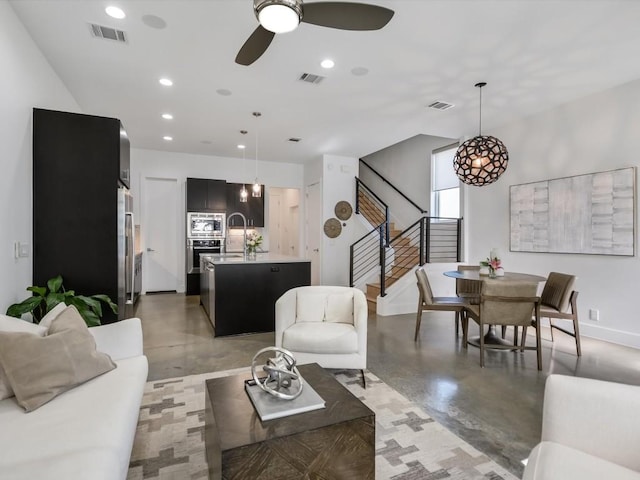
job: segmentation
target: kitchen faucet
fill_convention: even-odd
[[[229,223],[230,219],[235,216],[239,216],[242,218],[243,222],[243,254],[246,260],[247,252],[247,222],[246,218],[242,213],[238,212],[232,212],[227,218],[227,229],[228,231]]]

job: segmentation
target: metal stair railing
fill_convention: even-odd
[[[385,249],[384,241],[385,235],[385,225],[381,224],[371,230],[355,242],[350,247],[350,274],[349,285],[353,286],[364,278],[373,273],[374,270],[379,270],[383,260],[381,254]]]
[[[381,200],[367,185],[362,182],[359,178],[355,177],[356,185],[356,192],[355,213],[362,214],[375,229],[379,229],[380,225],[384,225],[384,236],[385,246],[389,243],[389,206]]]
[[[388,287],[414,268],[429,263],[460,262],[461,256],[461,237],[462,219],[424,216],[401,232],[391,238],[388,249],[381,249],[382,266],[380,276],[380,295],[385,296]]]

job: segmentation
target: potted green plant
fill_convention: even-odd
[[[30,313],[33,317],[35,323],[39,323],[44,316],[59,303],[75,306],[89,327],[101,325],[100,319],[103,315],[101,302],[105,303],[117,315],[118,307],[107,295],[99,294],[90,296],[76,295],[74,290],[66,290],[63,285],[63,278],[59,275],[47,281],[47,287],[31,286],[26,289],[33,292],[33,296],[27,298],[21,302],[10,306],[7,310],[6,315],[14,317],[21,318],[23,314]]]

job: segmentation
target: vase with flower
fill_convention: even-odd
[[[247,260],[256,260],[257,256],[257,249],[262,243],[263,239],[262,235],[256,233],[252,233],[247,236],[246,248]]]
[[[504,271],[502,265],[501,260],[498,253],[496,249],[491,249],[490,255],[487,259],[486,263],[489,269],[489,277],[494,278],[504,276]]]

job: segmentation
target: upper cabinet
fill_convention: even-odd
[[[264,227],[264,196],[254,198],[251,194],[251,185],[247,185],[248,195],[247,202],[240,202],[240,194],[243,184],[227,183],[226,188],[227,217],[232,213],[237,212],[241,213],[247,218],[247,228],[258,227]],[[238,217],[233,217],[229,222],[229,227],[242,227],[242,220]],[[261,190],[264,192],[264,185]]]
[[[187,178],[186,192],[187,202],[187,212],[206,212],[219,213],[227,211],[226,194],[226,182],[223,180],[219,180],[192,178]]]

